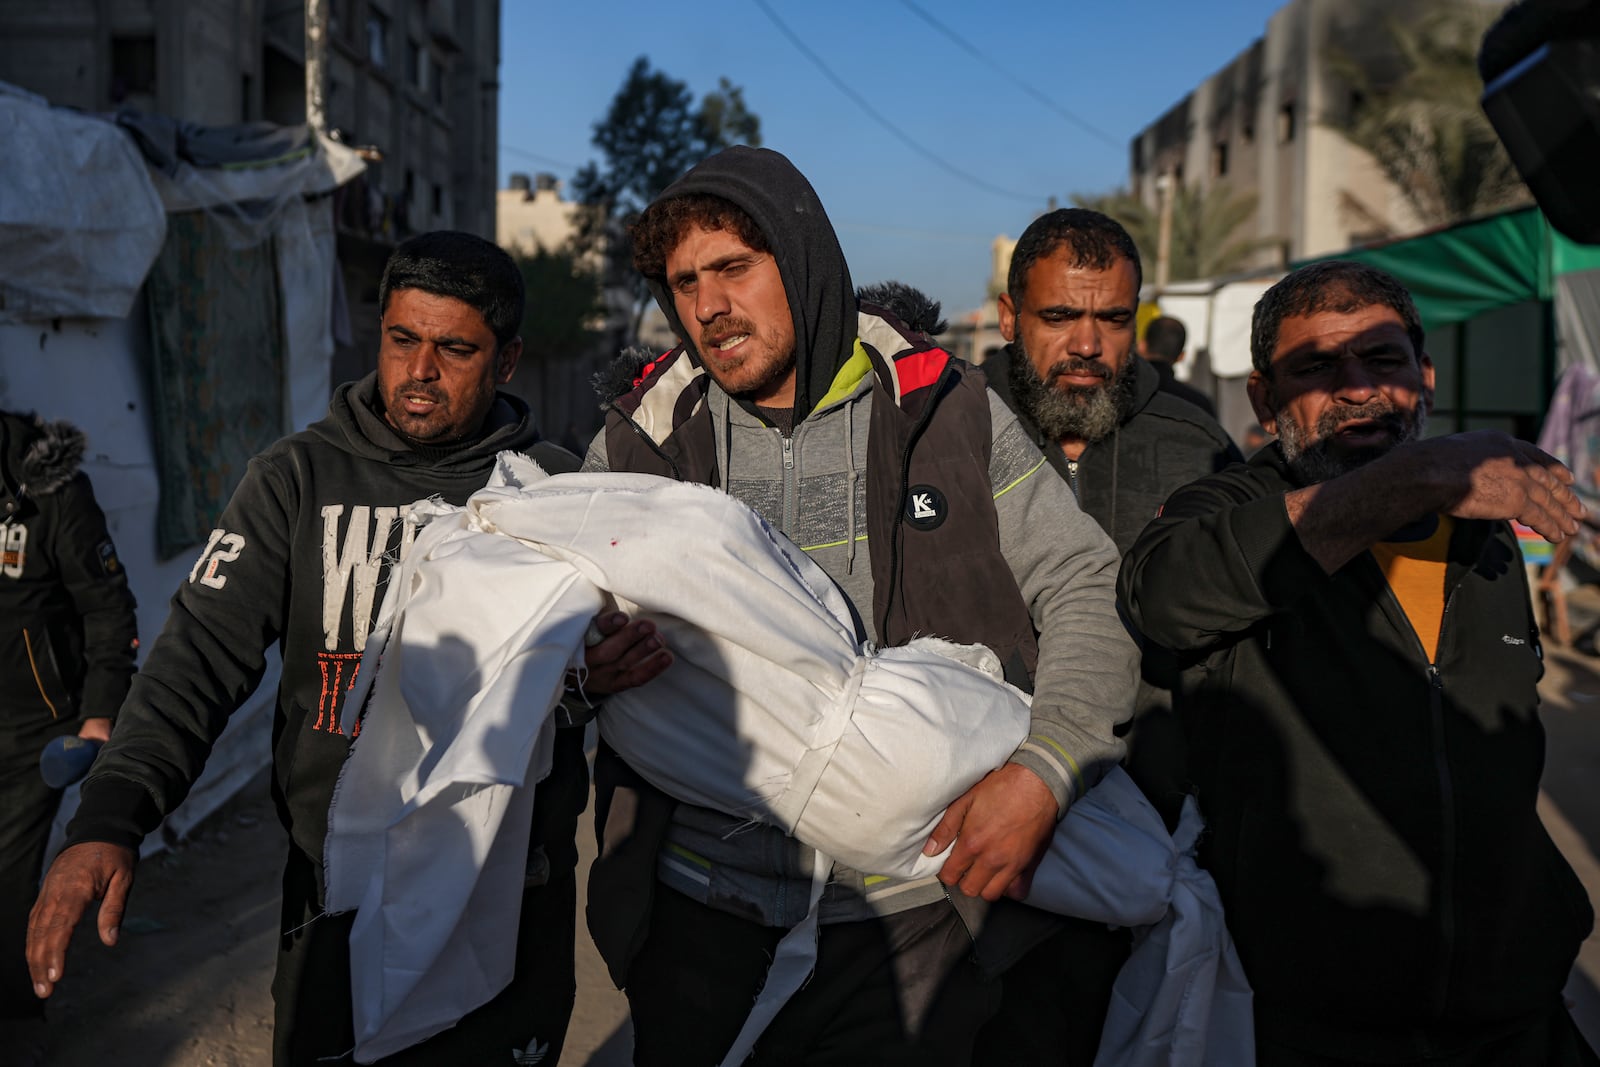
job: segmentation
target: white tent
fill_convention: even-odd
[[[149,166],[127,130],[108,119],[50,106],[43,99],[0,83],[0,129],[7,144],[20,149],[0,154],[0,222],[0,406],[73,422],[88,434],[85,465],[138,601],[139,636],[147,647],[164,625],[170,597],[191,571],[193,552],[162,560],[156,550],[155,521],[158,499],[154,416],[144,372],[151,341],[139,289],[166,236],[166,212],[202,210],[230,216],[230,242],[271,240],[281,299],[285,399],[280,431],[301,428],[326,413],[332,352],[331,309],[337,271],[332,209],[326,202],[307,199],[333,190],[365,169],[352,150],[324,139],[296,158],[243,167],[200,167],[177,161],[166,174]],[[181,837],[265,766],[277,667],[274,654],[262,685],[229,726],[190,799],[166,821],[163,836]],[[57,833],[77,804],[75,789],[63,805]],[[145,849],[159,848],[163,838],[153,835]],[[233,207],[250,204],[248,219]]]

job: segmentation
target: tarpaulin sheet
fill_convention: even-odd
[[[1467,321],[1486,312],[1532,300],[1550,300],[1556,278],[1568,273],[1600,268],[1600,248],[1576,244],[1554,230],[1539,210],[1531,207],[1470,221],[1441,230],[1370,248],[1357,249],[1322,258],[1351,260],[1375,266],[1396,276],[1411,293],[1426,329]]]
[[[0,81],[0,213],[0,322],[32,322],[61,317],[123,318],[129,313],[144,276],[164,243],[166,213],[137,149],[118,127],[103,119],[51,106],[42,99]]]

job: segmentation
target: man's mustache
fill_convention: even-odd
[[[1317,422],[1317,435],[1319,439],[1331,438],[1345,424],[1360,421],[1372,421],[1380,424],[1398,437],[1404,434],[1407,428],[1406,414],[1394,404],[1384,399],[1374,399],[1358,407],[1324,411]]]
[[[1051,364],[1047,377],[1047,384],[1054,385],[1057,379],[1065,375],[1082,376],[1093,376],[1109,380],[1112,376],[1112,371],[1104,364],[1098,361],[1079,359],[1068,359]]]

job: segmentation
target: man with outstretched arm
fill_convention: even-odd
[[[817,970],[759,1039],[756,1064],[969,1063],[975,1033],[998,1002],[997,972],[1061,921],[1000,897],[1021,895],[1061,816],[1123,753],[1113,728],[1131,711],[1136,653],[1113,608],[1116,552],[977,373],[886,312],[856,299],[836,235],[810,183],[779,153],[738,147],[704,161],[656,200],[633,228],[636,264],[683,344],[637,370],[630,390],[608,402],[607,424],[590,449],[585,468],[650,473],[716,486],[749,504],[822,566],[854,606],[866,637],[889,646],[923,633],[991,647],[1016,683],[1034,690],[1031,734],[1009,760],[951,805],[926,847],[929,856],[955,845],[938,878],[907,882],[835,866],[821,904]],[[597,821],[603,849],[590,881],[590,930],[632,1007],[637,1065],[716,1063],[729,1048],[762,984],[774,945],[807,913],[811,852],[775,829],[661,797],[604,747],[596,763]]]
[[[1535,808],[1545,749],[1536,688],[1543,662],[1512,518],[1557,541],[1576,533],[1582,512],[1566,469],[1532,445],[1489,431],[1421,439],[1435,383],[1416,306],[1395,278],[1366,265],[1335,261],[1300,268],[1266,292],[1254,311],[1249,393],[1260,423],[1279,440],[1240,465],[1180,489],[1127,555],[1118,585],[1125,612],[1145,638],[1190,664],[1175,705],[1190,733],[1190,768],[1209,829],[1201,859],[1215,877],[1254,996],[1260,1067],[1390,1064],[1580,1067],[1597,1063],[1563,1006],[1561,991],[1594,918],[1584,889],[1545,831]]]
[[[283,666],[272,733],[273,795],[291,842],[285,869],[281,937],[274,982],[274,1062],[277,1066],[349,1062],[354,1047],[348,938],[353,916],[323,913],[323,849],[334,786],[352,740],[339,730],[342,703],[353,684],[386,578],[416,533],[404,506],[432,495],[458,505],[484,484],[501,449],[524,450],[553,474],[577,467],[577,457],[541,441],[523,401],[496,389],[510,379],[520,353],[525,287],[514,261],[495,245],[467,233],[435,232],[405,241],[390,258],[380,286],[381,342],[376,373],[336,389],[327,418],[256,456],[172,606],[170,618],[120,711],[117,728],[87,780],[65,849],[48,872],[30,921],[28,959],[37,995],[47,998],[64,976],[67,940],[88,904],[101,899],[98,924],[102,942],[115,945],[133,878],[139,841],[184,799],[226,723],[262,679],[268,646],[279,645]],[[510,1048],[558,1059],[574,997],[575,827],[588,790],[581,729],[559,730],[552,773],[539,785],[518,939],[516,974],[506,990],[444,1033],[382,1062],[396,1064],[501,1062]],[[651,677],[670,662],[650,624],[609,615],[596,621],[605,639],[589,651],[589,692],[606,692]]]

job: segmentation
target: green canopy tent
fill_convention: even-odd
[[[1428,335],[1427,349],[1439,373],[1435,414],[1429,429],[1437,434],[1493,426],[1532,440],[1547,406],[1557,368],[1579,360],[1595,364],[1600,343],[1600,247],[1578,245],[1554,231],[1541,212],[1531,207],[1478,219],[1414,237],[1320,258],[1361,261],[1394,274],[1412,293]]]

